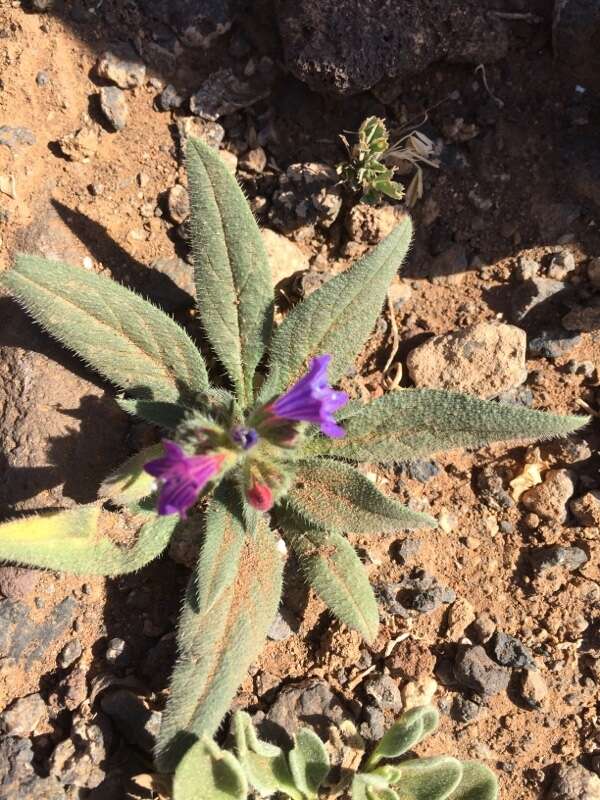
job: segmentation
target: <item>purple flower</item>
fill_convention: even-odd
[[[334,421],[333,413],[343,406],[349,401],[346,393],[333,390],[328,381],[327,370],[332,357],[328,353],[312,359],[308,372],[297,383],[270,406],[269,410],[277,416],[285,419],[308,422],[320,425],[321,432],[332,438],[339,438],[345,435],[345,430]]]
[[[225,454],[212,454],[192,456],[186,455],[182,448],[176,443],[165,439],[163,443],[165,450],[165,455],[149,462],[144,466],[145,471],[162,482],[158,503],[158,515],[167,515],[179,513],[183,519],[187,516],[187,511],[196,501],[200,493],[206,484],[221,468]]]
[[[259,437],[257,432],[255,429],[242,426],[238,426],[233,428],[230,435],[233,442],[238,445],[244,450],[249,450],[257,444]]]

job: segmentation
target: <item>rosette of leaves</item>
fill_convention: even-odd
[[[349,157],[348,162],[338,165],[337,172],[353,191],[362,192],[361,201],[374,205],[384,196],[400,201],[404,196],[404,187],[394,179],[395,168],[385,165],[384,160],[389,150],[389,136],[384,120],[373,116],[365,119],[358,130],[358,141],[351,147],[344,136],[341,137],[348,151]]]
[[[199,556],[186,593],[177,634],[178,654],[157,746],[157,769],[170,773],[193,743],[214,734],[265,638],[279,605],[282,582],[282,559],[278,528],[296,555],[304,574],[338,619],[373,641],[379,628],[377,602],[358,556],[343,535],[346,530],[371,535],[434,524],[434,519],[410,510],[380,491],[354,466],[360,461],[388,465],[460,446],[477,446],[491,441],[564,435],[587,422],[584,417],[558,416],[439,391],[401,390],[367,404],[349,403],[330,424],[344,427],[344,438],[323,437],[315,426],[275,419],[272,410],[321,353],[330,354],[331,379],[336,382],[352,364],[380,314],[389,284],[407,252],[412,234],[408,217],[371,252],[292,309],[281,326],[274,328],[271,272],[258,227],[241,190],[214,150],[193,139],[186,148],[197,308],[214,369],[210,378],[202,352],[182,327],[155,306],[112,280],[66,264],[23,255],[1,280],[20,304],[43,328],[124,393],[118,401],[125,411],[162,429],[166,441],[136,454],[101,486],[98,503],[10,521],[0,527],[0,559],[77,574],[117,575],[139,569],[165,550],[177,526],[183,523],[203,531]],[[110,538],[120,516],[139,532],[130,547],[120,546]],[[181,497],[178,469],[187,469],[198,498]],[[270,517],[255,510],[265,499],[274,504]],[[184,522],[174,510],[184,512],[199,499]],[[173,470],[173,486],[160,478]],[[161,480],[157,515],[156,476]]]
[[[328,750],[319,737],[309,728],[302,728],[294,735],[292,748],[287,751],[259,738],[247,712],[236,712],[233,718],[234,753],[222,749],[209,739],[200,740],[189,750],[177,769],[174,778],[174,800],[246,800],[250,788],[261,797],[279,796],[297,800],[317,800],[321,798],[346,798],[350,800],[494,800],[499,796],[496,776],[485,766],[476,762],[463,762],[450,756],[419,758],[410,755],[410,751],[438,728],[439,714],[433,706],[423,706],[406,711],[390,728],[368,757],[359,757],[365,745],[350,723],[343,723],[361,762],[356,770],[332,769]]]

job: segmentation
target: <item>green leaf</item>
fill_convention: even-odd
[[[412,237],[412,225],[408,216],[378,246],[340,275],[333,278],[292,309],[280,327],[274,332],[271,347],[271,369],[259,396],[266,401],[298,380],[305,373],[312,358],[323,353],[331,354],[330,378],[334,384],[352,364],[374,326],[386,296],[388,286],[406,254]]]
[[[29,566],[38,567],[80,575],[119,575],[135,571],[160,555],[167,545],[178,521],[176,516],[154,518],[143,525],[134,544],[129,548],[119,547],[108,538],[98,536],[98,526],[110,529],[111,524],[118,528],[120,516],[106,512],[100,517],[100,506],[93,504],[63,511],[51,512],[15,520],[0,525],[0,560],[6,560]]]
[[[102,483],[98,494],[100,498],[109,500],[118,505],[127,506],[150,495],[153,491],[157,480],[144,470],[145,463],[164,455],[164,448],[162,444],[157,444],[146,448],[134,455],[126,461]]]
[[[498,784],[497,779],[493,772],[482,764],[475,762],[462,762],[463,771],[461,781],[456,789],[451,796],[451,800],[496,800],[498,796]]]
[[[334,532],[309,531],[305,532],[293,531],[288,530],[291,545],[299,560],[302,570],[307,579],[324,602],[341,622],[359,631],[367,642],[373,641],[377,636],[379,624],[379,617],[376,599],[363,566],[355,551],[345,538]]]
[[[119,398],[117,402],[121,409],[150,423],[167,430],[175,430],[184,420],[188,410],[183,406],[173,403]]]
[[[331,460],[321,458],[301,462],[296,471],[294,486],[288,493],[286,498],[291,507],[306,520],[309,525],[340,531],[350,531],[358,533],[380,533],[424,527],[435,527],[436,521],[428,515],[413,511],[381,493],[372,482],[351,466]]]
[[[196,572],[189,584],[178,629],[178,658],[172,679],[170,695],[157,742],[157,758],[160,770],[171,771],[192,741],[203,736],[212,736],[218,727],[250,665],[258,653],[278,608],[282,583],[282,560],[273,535],[262,516],[256,516],[256,529],[246,530],[238,498],[227,494],[227,486],[220,485],[207,513],[205,535]]]
[[[49,333],[68,348],[73,350],[92,368],[122,389],[157,400],[174,401],[208,389],[208,380],[205,366],[201,355],[185,331],[166,314],[128,289],[107,278],[88,271],[38,257],[20,255],[13,269],[3,275],[1,281],[35,320]]]
[[[357,773],[353,779],[351,791],[351,796],[352,800],[399,800],[398,794],[390,787],[387,781],[384,777],[373,774]]]
[[[443,800],[450,797],[459,784],[462,776],[462,764],[457,760],[448,756],[423,758],[406,761],[401,764],[401,778],[396,788],[401,800]]]
[[[234,800],[246,800],[248,789],[247,782],[241,766],[232,754],[219,748],[214,742],[206,738],[193,744],[178,764],[175,773],[173,785],[173,800]]]
[[[294,746],[288,755],[289,764],[296,787],[310,800],[316,800],[319,788],[329,773],[330,767],[330,762],[328,754],[323,743],[316,733],[309,729],[303,728],[298,731],[294,738]]]
[[[305,452],[317,455],[327,455],[351,460],[390,464],[461,447],[476,447],[493,442],[517,439],[542,439],[567,435],[588,423],[589,417],[545,413],[520,406],[487,401],[461,394],[432,389],[403,389],[388,394],[364,406],[358,413],[353,406],[352,415],[345,422],[343,412],[337,416],[346,429],[346,436],[340,439],[312,438],[305,446]]]
[[[249,406],[253,398],[253,380],[256,368],[270,340],[272,321],[273,288],[268,258],[259,229],[241,189],[215,150],[193,138],[187,146],[187,168],[191,207],[190,232],[194,255],[196,295],[203,325],[214,351],[230,375],[242,405]]]
[[[384,758],[396,758],[408,752],[436,729],[439,723],[439,714],[433,706],[421,706],[412,709],[403,714],[386,733],[366,762],[366,769],[371,770]]]
[[[236,712],[234,716],[234,731],[236,746],[236,754],[244,770],[250,785],[262,796],[270,797],[278,791],[284,793],[293,800],[304,800],[302,793],[295,787],[293,778],[284,753],[279,747],[263,741],[258,738],[250,717],[246,712]]]

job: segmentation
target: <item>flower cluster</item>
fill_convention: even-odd
[[[336,423],[333,414],[348,402],[348,394],[333,390],[328,381],[327,371],[332,356],[325,354],[312,359],[307,373],[285,393],[259,411],[256,416],[260,421],[256,428],[237,425],[229,431],[229,438],[233,448],[250,460],[246,490],[246,497],[250,505],[261,511],[267,511],[272,507],[274,500],[273,488],[262,476],[261,470],[253,467],[251,451],[259,444],[262,432],[267,435],[283,423],[285,431],[287,425],[288,435],[281,437],[280,446],[287,447],[295,438],[295,427],[289,436],[289,423],[306,422],[319,425],[322,433],[332,438],[338,438],[346,435],[344,429]],[[178,443],[168,440],[163,440],[165,455],[146,464],[144,470],[160,481],[158,511],[159,515],[180,514],[183,519],[208,484],[223,474],[231,453],[226,450],[205,452],[188,455]]]

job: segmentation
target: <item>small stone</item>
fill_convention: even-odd
[[[396,714],[402,709],[402,700],[401,693],[396,681],[390,675],[372,675],[367,678],[363,685],[364,689],[366,693],[382,711],[391,711]]]
[[[562,294],[566,288],[566,283],[548,278],[536,277],[519,284],[518,291],[513,292],[512,307],[512,319],[518,323],[524,322],[530,313],[539,307],[546,310],[548,301],[554,298],[553,302],[561,300],[555,296]]]
[[[96,154],[99,144],[98,133],[94,127],[84,126],[76,131],[66,135],[59,140],[58,144],[63,155],[72,161],[85,163],[91,160]]]
[[[190,98],[190,111],[194,115],[210,121],[216,121],[224,116],[249,107],[270,95],[270,86],[266,83],[259,84],[240,80],[230,68],[223,68],[209,75],[202,85]]]
[[[74,639],[70,641],[63,647],[58,656],[57,661],[59,667],[65,669],[72,665],[82,654],[82,646],[78,639]]]
[[[309,269],[309,260],[300,247],[281,234],[264,227],[261,233],[271,268],[273,285],[276,286],[296,273],[305,272]]]
[[[118,48],[112,51],[107,51],[100,55],[96,65],[96,71],[99,77],[109,81],[122,89],[130,89],[141,85],[145,82],[146,72],[146,67],[136,56],[133,50],[129,48]]]
[[[293,635],[294,631],[279,612],[268,630],[267,637],[274,641],[282,641]]]
[[[221,159],[229,171],[234,175],[235,175],[237,169],[238,161],[237,156],[232,152],[224,149],[219,151],[219,155]]]
[[[539,262],[532,258],[525,256],[520,256],[517,263],[516,277],[520,281],[526,281],[536,277],[540,268]]]
[[[455,696],[450,712],[452,717],[452,718],[458,722],[463,723],[469,722],[475,719],[481,712],[481,705],[461,695]]]
[[[87,684],[85,671],[80,668],[75,668],[60,682],[59,687],[65,707],[71,712],[80,706],[87,696]]]
[[[544,800],[600,800],[600,778],[576,762],[559,765],[556,775]]]
[[[596,331],[600,326],[600,307],[589,307],[585,308],[573,309],[562,318],[562,324],[565,329],[569,331],[588,332]]]
[[[405,214],[399,206],[389,205],[374,206],[366,203],[356,203],[349,211],[345,219],[345,227],[352,241],[367,244],[377,244],[389,234],[399,223],[404,218]]]
[[[530,511],[536,514],[543,519],[564,523],[567,517],[567,505],[574,492],[575,487],[572,473],[564,469],[553,469],[546,472],[542,483],[526,491],[521,497],[521,503]]]
[[[0,592],[3,596],[12,600],[22,600],[28,597],[34,592],[41,574],[38,570],[9,566],[0,566]]]
[[[144,285],[149,295],[164,309],[168,311],[177,311],[192,307],[194,302],[195,290],[192,267],[182,259],[175,256],[165,256],[157,259],[151,263]]]
[[[326,683],[317,679],[308,679],[300,683],[284,686],[279,693],[275,702],[268,711],[266,719],[273,725],[286,732],[287,736],[293,736],[301,726],[310,725],[325,741],[330,727],[332,723],[339,725],[343,719],[348,719],[348,711]],[[285,738],[282,744],[286,742]]]
[[[437,683],[431,676],[425,676],[409,682],[402,687],[401,694],[404,712],[415,707],[430,705],[432,702],[438,687]]]
[[[388,297],[391,302],[394,309],[398,310],[410,300],[413,292],[411,286],[406,282],[395,280],[390,284],[388,291]]]
[[[422,543],[420,539],[408,537],[402,541],[395,549],[394,555],[401,563],[405,563],[409,562],[417,556],[421,548]]]
[[[536,668],[531,651],[521,642],[516,638],[501,631],[496,631],[495,635],[491,644],[491,649],[492,655],[496,662],[503,666],[515,668],[522,668],[528,670],[535,670]]]
[[[539,709],[544,706],[548,695],[548,687],[545,680],[539,671],[526,670],[521,674],[520,679],[519,690],[521,698],[528,707],[534,709]]]
[[[361,723],[359,731],[361,736],[369,741],[377,742],[382,738],[385,733],[386,728],[384,712],[376,706],[372,705],[367,705],[363,710],[363,722]]]
[[[34,733],[36,729],[47,715],[47,707],[40,695],[36,693],[24,697],[13,702],[8,708],[4,710],[0,716],[0,726],[3,732],[8,735],[26,737]]]
[[[168,190],[167,203],[170,218],[177,224],[181,224],[186,221],[190,213],[190,206],[189,195],[186,187],[180,184],[176,184]]]
[[[569,250],[563,250],[553,255],[547,272],[549,278],[561,281],[565,279],[576,267],[574,256]]]
[[[178,109],[184,104],[184,98],[180,95],[172,84],[168,84],[156,98],[155,103],[157,109],[164,112]]]
[[[41,778],[37,775],[33,765],[33,752],[31,742],[27,739],[10,736],[3,736],[0,741],[0,800],[65,800],[64,788],[54,776]]]
[[[44,13],[52,9],[55,4],[55,0],[30,0],[30,5],[32,10],[40,13]]]
[[[586,527],[590,527],[595,526],[600,527],[600,491],[595,490],[587,493],[579,498],[572,500],[569,507],[573,515],[579,524]]]
[[[198,138],[206,144],[218,150],[225,136],[225,130],[220,124],[200,119],[196,117],[179,117],[176,122],[180,148],[183,154],[190,138]]]
[[[558,545],[554,545],[549,547],[540,549],[534,552],[530,555],[530,559],[536,572],[541,572],[558,567],[562,567],[570,571],[575,571],[586,563],[589,559],[585,551],[579,547],[565,547]]]
[[[454,676],[459,684],[473,690],[484,697],[490,697],[507,689],[510,678],[510,671],[504,667],[500,666],[489,657],[484,648],[478,645],[473,647],[461,648],[457,655],[454,666]]]
[[[594,258],[588,263],[587,270],[588,277],[592,285],[596,289],[600,289],[600,258]]]
[[[150,710],[144,700],[127,689],[120,689],[103,695],[100,704],[103,712],[109,716],[125,739],[132,745],[136,745],[146,752],[152,752],[159,729],[162,716],[160,712]]]
[[[527,375],[525,364],[526,334],[520,329],[510,325],[484,322],[441,336],[436,336],[411,351],[406,359],[410,377],[417,387],[438,388],[467,392],[483,398],[491,398],[518,386],[523,383]]]
[[[100,104],[103,112],[110,125],[117,131],[124,129],[127,123],[129,114],[129,109],[124,91],[114,86],[100,88]]]
[[[464,598],[458,598],[449,608],[447,616],[447,628],[446,635],[449,640],[455,642],[461,639],[464,635],[466,628],[473,623],[476,617],[474,609],[470,602]]]
[[[256,173],[262,173],[267,165],[267,156],[264,149],[260,146],[246,152],[241,158],[239,162],[240,169]]]
[[[47,71],[39,71],[36,76],[36,83],[39,87],[43,88],[49,85],[50,81],[50,77]]]
[[[542,356],[550,359],[554,359],[569,355],[573,349],[579,345],[581,341],[580,335],[567,334],[563,331],[557,330],[544,330],[528,341],[528,351],[530,355],[537,356]]]
[[[3,125],[0,128],[0,146],[5,146],[12,150],[16,150],[20,146],[31,146],[35,144],[36,140],[34,133],[29,128],[21,127],[14,127]]]
[[[279,187],[273,194],[269,217],[274,227],[283,232],[292,232],[304,226],[310,239],[314,239],[314,225],[318,224],[324,228],[329,228],[337,218],[342,206],[342,197],[337,173],[329,165],[311,162],[291,164],[279,177]]]
[[[420,459],[416,459],[401,465],[400,470],[400,474],[414,480],[422,483],[426,483],[438,475],[441,470],[440,466],[433,460]]]
[[[126,650],[126,643],[122,638],[115,637],[108,641],[105,658],[108,663],[117,666],[125,666],[129,660]]]

